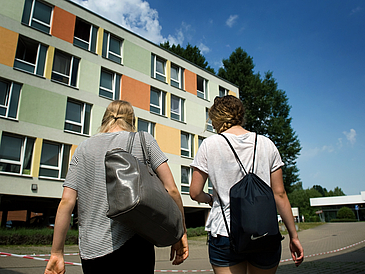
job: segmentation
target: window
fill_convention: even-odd
[[[213,195],[213,186],[211,181],[209,177],[208,178],[208,193]]]
[[[184,121],[184,101],[183,99],[173,95],[171,95],[171,118],[180,121]]]
[[[37,29],[46,33],[50,33],[51,24],[52,12],[53,8],[43,2],[36,0],[25,0],[25,2],[22,19],[22,23]]]
[[[204,137],[200,137],[199,135],[198,140],[198,146],[199,148],[205,138]]]
[[[78,58],[63,52],[56,50],[55,52],[51,79],[58,82],[71,86],[76,87],[77,85],[77,81],[79,61],[80,59]]]
[[[200,98],[204,99],[208,99],[208,80],[205,79],[199,76],[197,76],[197,96]]]
[[[45,141],[43,141],[41,156],[40,164],[39,177],[44,178],[65,179],[68,168],[70,153],[71,145],[67,145]]]
[[[183,72],[184,70],[180,67],[174,64],[171,64],[171,86],[178,87],[176,88],[184,89],[183,82]]]
[[[24,37],[20,35],[18,41],[17,49],[15,58],[14,63],[14,67],[40,76],[44,76],[45,61],[48,47],[37,42],[31,39]]]
[[[152,55],[151,62],[152,70],[151,68],[152,76],[152,77],[161,81],[166,82],[166,61],[163,59],[155,55]]]
[[[219,97],[222,97],[228,95],[228,90],[220,86],[219,87]]]
[[[14,118],[15,119],[17,118],[18,106],[20,97],[20,93],[22,85],[12,82],[4,80],[0,78],[0,117]]]
[[[74,100],[69,99],[67,102],[66,114],[65,123],[65,131],[77,133],[87,135],[89,135],[90,125],[91,109],[91,105],[81,102]]]
[[[114,100],[118,100],[120,96],[120,89],[121,75],[102,68],[101,72],[100,81],[99,95],[106,98]]]
[[[150,100],[150,111],[157,114],[165,116],[165,106],[166,94],[162,91],[161,91],[154,88],[151,89]]]
[[[113,61],[121,64],[122,62],[122,39],[118,38],[110,33],[105,31],[104,33],[103,42],[103,47],[102,56]]]
[[[36,139],[27,137],[3,133],[1,140],[0,149],[0,172],[25,175],[31,175],[31,163],[33,151],[34,141]]]
[[[74,39],[73,44],[91,52],[96,52],[96,45],[98,28],[86,22],[81,20],[78,18],[76,18],[75,28],[74,35]]]
[[[153,136],[154,136],[154,132],[155,124],[151,122],[141,119],[138,119],[138,131],[144,131],[149,133]]]
[[[209,117],[209,110],[210,109],[206,108],[206,129],[209,131],[213,132],[214,130],[211,119]]]
[[[190,187],[191,175],[191,167],[181,166],[181,193],[184,194],[189,194]]]
[[[192,134],[181,132],[181,156],[183,156],[191,158],[193,157],[193,138]]]

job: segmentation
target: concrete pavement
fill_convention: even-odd
[[[351,273],[365,273],[365,222],[358,223],[330,223],[319,226],[315,228],[299,232],[299,237],[304,248],[306,257],[303,263],[300,267],[296,268],[292,261],[286,261],[291,258],[288,246],[289,241],[287,235],[283,242],[283,246],[282,261],[279,266],[277,274],[301,273],[305,274],[314,273],[324,274]],[[156,273],[174,272],[181,273],[197,272],[200,273],[212,273],[208,258],[207,246],[205,241],[189,241],[190,246],[190,256],[181,266],[172,266],[169,260],[169,248],[156,248]],[[10,257],[0,257],[0,274],[23,274],[43,273],[46,262],[22,258]],[[0,252],[5,252],[19,254],[42,254],[50,252],[50,247],[14,247],[4,247],[0,246]],[[66,267],[66,273],[71,274],[82,274],[81,266],[70,265]],[[80,263],[79,257],[74,255],[69,255],[64,259],[69,262]],[[77,246],[67,246],[64,253],[70,253],[77,252]],[[133,271],[122,273],[135,273]]]

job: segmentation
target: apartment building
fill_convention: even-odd
[[[136,116],[136,128],[151,133],[169,159],[169,165],[182,196],[188,226],[203,225],[210,207],[192,201],[189,196],[189,184],[192,171],[189,166],[202,140],[214,133],[212,126],[207,120],[207,111],[216,96],[228,94],[238,96],[238,87],[208,72],[153,43],[90,11],[68,0],[18,0],[14,1],[0,0],[0,206],[2,225],[7,221],[8,212],[24,210],[28,218],[35,213],[42,213],[47,216],[54,215],[61,196],[69,162],[79,143],[97,133],[105,109],[112,100],[119,99],[130,101],[134,107]],[[212,191],[207,183],[206,191]]]

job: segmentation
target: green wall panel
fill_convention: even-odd
[[[22,15],[24,6],[24,0],[18,0],[14,1],[8,0],[0,0],[0,14],[2,14],[15,20],[19,22],[21,22]]]
[[[53,128],[63,130],[64,126],[67,100],[67,97],[59,94],[37,88],[37,87],[27,85],[23,85],[22,89],[21,94],[19,113],[19,120],[30,123]]]
[[[95,94],[99,95],[100,76],[100,72],[101,68],[99,64],[92,63],[84,59],[80,61],[79,78],[79,88],[80,90],[89,92]]]
[[[124,42],[124,59],[123,64],[128,67],[147,75],[151,75],[151,52],[140,47],[126,40]]]

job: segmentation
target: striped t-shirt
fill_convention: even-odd
[[[104,158],[107,151],[118,147],[126,149],[129,132],[123,131],[118,132],[98,134],[82,142],[77,148],[72,158],[68,172],[65,180],[64,187],[68,187],[77,191],[78,201],[79,241],[80,256],[84,259],[92,259],[106,255],[118,249],[129,239],[134,235],[134,231],[118,222],[109,219],[106,215],[108,208],[106,188]],[[153,170],[168,160],[159,147],[155,139],[150,134],[145,133],[148,154]],[[138,133],[136,134],[133,147],[131,153],[141,161],[143,161],[143,155]]]

